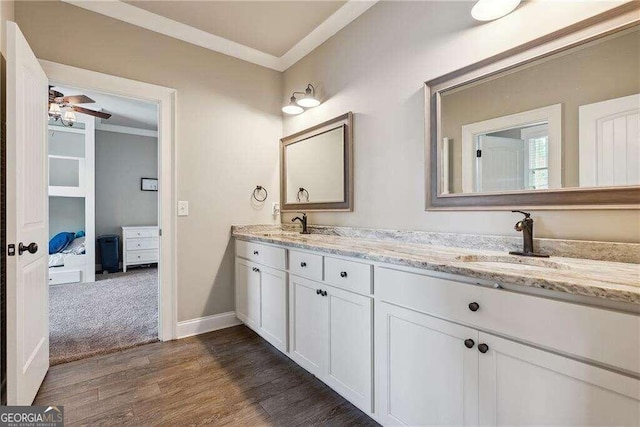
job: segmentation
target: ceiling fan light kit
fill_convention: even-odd
[[[110,118],[111,114],[93,110],[78,106],[73,104],[95,103],[94,100],[85,95],[81,95],[65,96],[60,92],[53,90],[51,86],[49,89],[49,108],[48,112],[49,118],[55,121],[59,121],[63,126],[70,127],[77,121],[76,112],[104,119]]]
[[[306,88],[305,92],[301,92],[297,91],[293,93],[290,99],[290,103],[286,105],[282,108],[282,111],[287,114],[294,115],[303,113],[305,111],[304,108],[312,108],[318,106],[322,102],[318,99],[315,94],[315,90],[314,86],[309,83]],[[297,99],[296,95],[303,95]]]

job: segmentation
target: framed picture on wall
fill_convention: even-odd
[[[141,190],[144,191],[158,191],[158,179],[154,178],[141,178]]]

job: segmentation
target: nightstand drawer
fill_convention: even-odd
[[[128,264],[137,263],[153,263],[158,262],[158,250],[139,250],[141,251],[135,250],[128,250],[126,254],[126,261]]]
[[[143,228],[139,229],[124,230],[124,239],[137,238],[145,238],[158,237],[159,235],[158,228],[141,229]]]
[[[159,238],[132,238],[127,240],[126,244],[127,250],[136,250],[155,249],[159,249]]]

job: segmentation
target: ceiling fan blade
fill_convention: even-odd
[[[84,95],[74,95],[70,96],[63,96],[60,100],[64,103],[73,104],[77,104],[94,103],[96,102],[92,99]],[[58,101],[57,98],[56,101]]]
[[[70,106],[71,109],[76,112],[93,116],[98,117],[104,119],[109,119],[111,116],[111,114],[106,113],[92,110],[77,106],[73,105],[75,106]]]

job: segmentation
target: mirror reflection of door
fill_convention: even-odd
[[[499,192],[503,191],[549,189],[549,128],[548,123],[529,125],[476,136],[476,156],[474,180],[475,184],[474,192]]]

